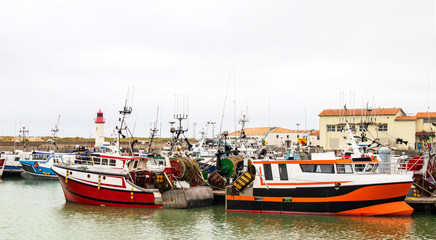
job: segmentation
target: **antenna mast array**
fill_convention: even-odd
[[[30,133],[28,132],[30,131],[26,129],[26,126],[23,126],[21,130],[19,131],[20,135],[21,140],[22,138],[23,146],[23,150],[26,149],[26,134]]]
[[[173,145],[174,147],[177,143],[181,144],[179,141],[180,136],[183,135],[184,137],[184,133],[188,131],[188,127],[187,126],[186,129],[183,128],[182,123],[183,120],[188,119],[189,108],[188,107],[188,96],[183,96],[183,103],[182,110],[180,113],[179,110],[178,96],[179,95],[175,96],[175,112],[177,112],[173,114],[174,119],[176,119],[179,123],[177,127],[173,127],[174,122],[170,122],[171,126],[170,131],[171,132],[173,137],[174,137],[173,141]],[[189,148],[190,144],[187,140],[187,138],[184,139],[187,143]],[[187,125],[188,126],[189,126],[189,121]],[[177,104],[177,108],[176,110],[176,106]],[[174,136],[175,133],[175,138]]]
[[[158,119],[159,107],[157,107],[156,120],[153,124],[153,126],[150,122],[150,140],[148,150],[149,155],[151,152],[151,148],[153,140],[157,135],[158,131],[159,133],[158,124]]]

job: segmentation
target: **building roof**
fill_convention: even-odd
[[[432,118],[436,118],[436,112],[420,112],[416,114],[416,117],[419,118],[428,118],[428,117]]]
[[[267,134],[268,132],[272,127],[263,127],[259,128],[245,128],[245,134],[248,136],[263,136]],[[270,133],[307,133],[310,131],[308,130],[298,130],[300,131],[295,130],[291,130],[279,127],[274,127],[276,128],[272,129]],[[238,130],[238,131],[230,133],[229,134],[228,136],[238,136],[241,134],[241,130]],[[315,132],[314,130],[312,133]]]
[[[347,109],[347,111],[344,109],[326,109],[321,112],[318,116],[333,116],[352,115],[395,115],[399,112],[401,111],[405,115],[404,111],[400,108],[375,108],[370,111],[366,109],[361,108],[359,109]]]
[[[395,121],[413,121],[417,120],[417,117],[415,116],[399,116],[395,118]]]
[[[310,135],[311,136],[320,136],[320,131],[319,130],[315,130],[311,132]]]

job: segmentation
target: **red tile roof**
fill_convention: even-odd
[[[419,118],[428,118],[428,117],[432,118],[436,118],[436,112],[420,112],[416,114],[416,117]]]
[[[245,134],[248,136],[262,136],[266,135],[271,128],[272,127],[264,127],[260,128],[245,128]],[[298,130],[300,131],[295,130],[291,130],[279,127],[274,128],[276,129],[271,130],[270,134],[271,133],[307,133],[310,131],[308,130]],[[230,133],[229,132],[229,136],[238,136],[241,134],[241,130],[238,130],[238,131]],[[311,133],[318,131],[316,130]]]
[[[310,136],[320,136],[320,131],[319,130],[315,130],[311,132]]]
[[[373,111],[369,111],[366,109],[348,109],[346,112],[345,109],[326,109],[321,112],[318,116],[331,116],[352,115],[395,115],[400,111],[404,113],[405,114],[403,110],[400,108],[375,108],[371,110]]]
[[[417,120],[417,117],[415,116],[399,116],[394,119],[397,121],[413,121]]]

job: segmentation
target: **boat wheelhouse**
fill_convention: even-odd
[[[370,216],[377,215],[409,215],[414,211],[404,200],[412,184],[412,176],[399,166],[384,163],[371,156],[349,159],[321,160],[307,160],[275,161],[259,159],[250,161],[255,169],[255,174],[246,173],[237,179],[232,186],[226,188],[226,211],[244,211],[264,213],[299,214],[356,215]]]

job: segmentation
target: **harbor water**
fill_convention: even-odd
[[[430,215],[415,214],[409,217],[361,217],[294,215],[262,214],[225,212],[224,205],[185,210],[181,209],[142,209],[95,206],[66,203],[59,181],[41,181],[27,180],[16,177],[0,179],[0,239],[116,239],[436,239],[436,216]]]

